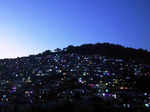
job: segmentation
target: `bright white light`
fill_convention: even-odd
[[[149,107],[149,104],[145,104],[145,107]]]

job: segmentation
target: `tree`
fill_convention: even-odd
[[[58,52],[60,52],[63,51],[59,48],[57,48],[53,51]]]
[[[53,52],[51,50],[47,50],[41,54],[45,55],[44,56],[51,54]]]

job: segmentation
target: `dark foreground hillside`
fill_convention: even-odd
[[[62,50],[58,49],[57,48],[55,52],[47,51],[37,55],[32,55],[28,57],[25,57],[13,59],[8,59],[0,60],[0,112],[58,112],[62,111],[71,112],[123,112],[150,112],[150,66],[148,56],[149,56],[149,52],[142,50],[137,50],[129,48],[125,48],[118,45],[108,44],[104,44],[97,44],[93,45],[91,44],[79,46],[78,47],[70,46]]]
[[[120,58],[124,59],[128,61],[131,60],[135,60],[137,62],[146,64],[150,64],[150,52],[146,51],[148,50],[141,49],[137,49],[126,47],[120,45],[107,43],[99,43],[95,44],[84,44],[80,46],[73,46],[71,45],[64,49],[67,49],[67,52],[71,52],[75,53],[74,52],[85,55],[89,54],[90,55],[98,54],[104,56],[119,58]]]

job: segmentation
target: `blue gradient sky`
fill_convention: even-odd
[[[26,56],[30,54],[34,54],[42,52],[47,49],[63,48],[69,45],[78,45],[86,43],[108,42],[112,43],[124,45],[130,47],[147,49],[150,50],[150,0],[0,0],[0,58],[11,58],[19,56]]]

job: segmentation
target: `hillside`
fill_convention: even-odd
[[[71,45],[66,48],[64,48],[68,51],[66,52],[80,53],[78,54],[92,55],[96,54],[106,56],[118,58],[120,58],[124,59],[128,61],[131,60],[135,60],[137,62],[145,64],[150,64],[150,52],[146,51],[148,50],[141,49],[137,49],[126,47],[119,45],[107,43],[98,43],[96,44],[84,44],[80,46],[73,46]]]
[[[75,46],[69,46],[63,49],[56,49],[54,53],[48,50],[42,53],[35,55],[31,55],[27,57],[23,57],[14,59],[8,59],[0,60],[0,103],[1,111],[10,112],[24,112],[22,111],[37,112],[48,111],[57,112],[63,109],[66,111],[81,112],[87,111],[90,112],[96,112],[100,110],[105,112],[109,112],[113,110],[115,112],[124,111],[132,111],[136,112],[144,110],[145,111],[150,111],[150,86],[149,88],[150,80],[150,68],[148,58],[149,52],[142,50],[138,50],[130,48],[126,48],[121,46],[105,43],[103,44],[94,44],[96,45],[89,44],[73,47]],[[141,57],[144,56],[144,59]]]

